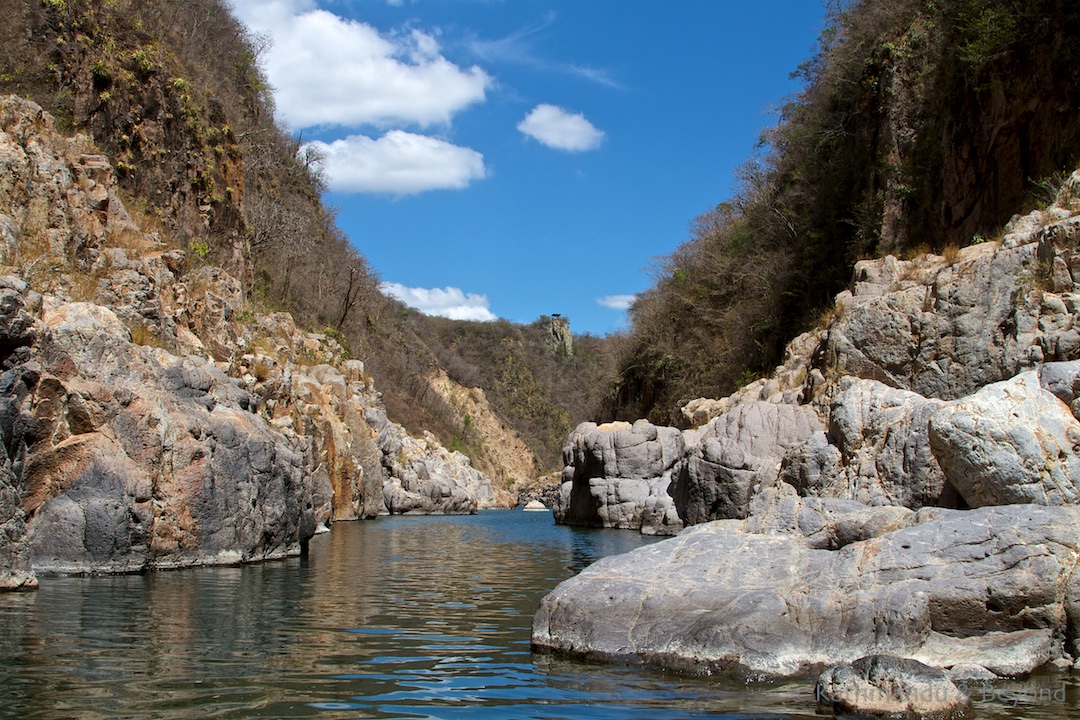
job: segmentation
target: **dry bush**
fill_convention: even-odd
[[[1080,152],[1080,116],[1050,110],[1080,103],[1080,66],[1070,60],[1080,55],[1080,5],[1047,0],[860,0],[833,4],[817,53],[798,70],[806,86],[781,109],[778,124],[763,133],[763,147],[740,169],[736,195],[696,221],[688,243],[657,263],[654,287],[642,294],[631,312],[632,327],[615,391],[603,414],[609,417],[667,419],[679,402],[699,395],[723,396],[748,374],[767,372],[780,360],[783,342],[817,323],[821,312],[849,282],[854,261],[888,252],[903,257],[942,249],[1002,224],[1021,207],[1031,177],[1042,177],[1055,167],[1074,167]]]
[[[958,243],[950,243],[942,249],[942,255],[946,263],[951,266],[956,264],[959,260],[960,256],[961,248]]]

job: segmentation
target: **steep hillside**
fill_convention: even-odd
[[[1056,173],[1074,167],[1080,145],[1080,125],[1075,110],[1080,102],[1080,7],[1056,0],[865,0],[835,5],[817,54],[799,70],[807,85],[781,112],[779,125],[763,133],[761,151],[742,166],[737,194],[697,219],[690,240],[656,265],[656,284],[633,306],[630,350],[621,363],[621,378],[602,414],[620,418],[674,419],[679,403],[700,395],[723,395],[780,363],[784,342],[814,324],[849,280],[856,260],[888,252],[901,256],[965,246],[991,235],[1015,213],[1049,201],[1046,191]]]
[[[450,378],[464,387],[484,388],[491,405],[526,441],[537,462],[536,473],[558,469],[562,464],[561,449],[566,436],[576,424],[589,418],[613,376],[611,340],[587,335],[572,336],[567,318],[542,317],[530,325],[519,325],[502,321],[491,323],[464,322],[414,316],[412,320],[417,333],[432,350]],[[467,433],[461,440],[469,448],[470,438]]]
[[[87,133],[118,173],[119,191],[155,227],[202,263],[220,267],[238,280],[242,311],[288,310],[302,326],[332,335],[377,378],[389,416],[417,435],[430,430],[444,443],[475,455],[477,466],[506,485],[558,466],[561,435],[583,416],[580,401],[589,378],[582,376],[574,393],[543,384],[562,378],[558,373],[537,373],[534,360],[523,360],[524,345],[513,353],[525,371],[515,381],[484,385],[497,418],[491,422],[514,429],[533,452],[510,458],[483,448],[495,440],[481,436],[473,420],[432,384],[440,375],[440,364],[455,362],[456,352],[442,343],[442,333],[427,331],[424,319],[380,292],[378,278],[334,224],[333,213],[320,203],[321,181],[313,156],[301,153],[298,142],[274,124],[272,95],[256,63],[263,39],[249,36],[220,0],[83,2],[72,0],[11,0],[0,23],[0,92],[13,92],[37,101],[56,118],[61,131]],[[544,397],[539,410],[533,398],[527,412],[510,413],[515,401],[501,401],[502,387],[515,394],[528,385],[527,395]],[[496,379],[488,372],[450,376],[465,384]],[[231,360],[226,347],[210,341],[206,349],[218,361]],[[149,330],[160,336],[167,329],[151,326]]]
[[[416,438],[389,420],[365,364],[350,357],[336,337],[302,330],[288,313],[270,312],[245,299],[240,280],[178,245],[139,211],[130,211],[120,195],[114,168],[86,136],[63,137],[39,105],[15,96],[0,96],[0,527],[0,588],[32,587],[35,572],[115,572],[265,559],[298,553],[321,525],[387,513],[461,513],[512,501],[461,455],[443,448],[429,432]]]

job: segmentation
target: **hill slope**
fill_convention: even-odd
[[[764,132],[761,151],[742,166],[738,193],[695,221],[690,241],[656,264],[656,284],[633,306],[630,350],[621,362],[621,378],[603,414],[624,419],[647,416],[662,422],[677,417],[676,406],[694,397],[723,395],[781,362],[784,341],[813,325],[849,281],[855,260],[888,252],[901,256],[964,246],[991,235],[1015,213],[1049,201],[1046,191],[1056,173],[1073,168],[1080,148],[1080,123],[1074,110],[1080,101],[1080,6],[1051,0],[863,0],[836,5],[817,54],[799,70],[807,85],[781,112],[779,125]]]
[[[380,292],[378,278],[335,225],[333,213],[320,203],[321,180],[312,156],[301,153],[297,141],[274,124],[272,96],[257,63],[261,38],[249,36],[221,0],[76,2],[64,0],[12,0],[0,25],[0,92],[14,92],[38,102],[57,119],[61,130],[87,132],[117,170],[120,192],[164,234],[204,262],[220,267],[240,281],[241,302],[253,313],[287,309],[303,327],[332,334],[377,377],[389,415],[416,435],[431,430],[443,443],[474,454],[477,466],[506,485],[559,466],[561,436],[583,416],[580,401],[591,376],[545,372],[535,378],[547,355],[524,359],[534,344],[519,345],[510,355],[521,369],[516,381],[484,386],[498,418],[491,420],[523,434],[522,451],[502,462],[505,453],[488,452],[473,420],[433,385],[443,363],[460,364],[438,320],[429,322]],[[527,384],[542,401],[525,413],[512,414],[513,396]],[[553,379],[580,378],[570,393],[543,384]],[[209,341],[207,349],[216,360],[229,360],[227,348]],[[453,380],[475,381],[475,375],[448,373]],[[511,335],[531,332],[499,326]],[[577,409],[567,408],[565,398],[573,398]]]

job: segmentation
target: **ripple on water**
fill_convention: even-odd
[[[803,681],[751,687],[717,679],[668,675],[630,667],[585,664],[529,652],[531,618],[541,597],[559,581],[603,556],[650,541],[630,532],[585,530],[553,526],[550,515],[505,511],[466,517],[396,518],[335,525],[332,533],[313,539],[309,557],[235,568],[207,568],[146,575],[97,578],[45,578],[36,594],[0,597],[0,718],[227,718],[543,718],[669,718],[816,717],[810,684]],[[1043,684],[1065,682],[1068,698],[1057,705],[1025,702],[1024,688],[976,703],[976,718],[1041,720],[1079,714],[1074,680],[1046,677]]]

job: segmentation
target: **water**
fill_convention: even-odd
[[[648,540],[629,532],[574,529],[552,525],[550,514],[494,511],[466,517],[401,517],[335,525],[333,533],[313,539],[309,557],[241,567],[192,569],[136,576],[45,578],[37,593],[0,595],[0,718],[575,718],[612,718],[815,717],[811,683],[800,681],[748,686],[716,679],[669,675],[641,668],[586,664],[529,652],[531,617],[541,597],[558,582],[606,554],[626,551]],[[997,688],[994,698],[977,698],[975,717],[1040,719],[1079,716],[1076,685],[1066,675],[1049,675]],[[1049,693],[1065,683],[1068,698],[1060,703]]]

